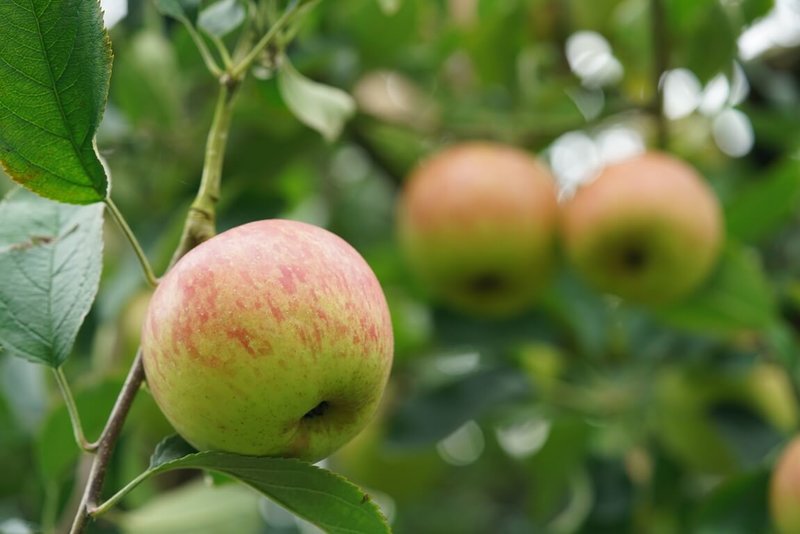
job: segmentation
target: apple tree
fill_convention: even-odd
[[[437,533],[800,532],[800,397],[800,7],[795,0],[145,0],[19,0],[0,2],[0,436],[0,532],[225,533],[290,532]]]

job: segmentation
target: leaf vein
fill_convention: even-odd
[[[6,316],[8,316],[12,321],[41,341],[46,346],[52,348],[50,341],[46,339],[46,337],[21,321],[12,311],[10,307],[3,298],[3,296],[0,292],[0,304],[7,312]]]
[[[50,130],[28,118],[24,117],[7,106],[0,99],[0,105],[5,109],[11,114],[21,120],[33,126],[50,135],[64,140],[69,141],[67,137],[63,135]]]

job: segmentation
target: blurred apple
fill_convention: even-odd
[[[399,238],[410,267],[433,294],[453,307],[473,314],[498,316],[517,313],[530,305],[548,282],[554,258],[554,246],[558,212],[555,184],[548,170],[529,154],[511,147],[487,142],[467,142],[445,149],[422,163],[407,179],[398,207]]]
[[[567,255],[578,272],[596,289],[640,304],[656,306],[677,301],[691,293],[707,278],[717,261],[724,238],[722,215],[717,198],[698,173],[689,165],[669,155],[651,152],[606,167],[594,181],[580,188],[572,198],[564,204],[562,212],[562,229]]]
[[[774,467],[770,485],[770,510],[774,524],[780,534],[800,534],[800,438],[796,437],[786,446]]]

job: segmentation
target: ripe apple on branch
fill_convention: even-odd
[[[374,415],[390,373],[393,353],[393,337],[389,313],[381,287],[368,265],[349,244],[328,231],[303,223],[281,220],[267,220],[246,224],[218,235],[189,252],[163,278],[150,303],[141,336],[147,384],[169,421],[194,447],[257,456],[287,456],[316,461],[328,456],[359,432]]]

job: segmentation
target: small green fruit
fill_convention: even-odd
[[[179,433],[195,447],[256,456],[290,456],[312,461],[323,459],[356,435],[374,415],[387,381],[392,362],[393,340],[390,317],[382,289],[368,265],[352,247],[329,231],[303,223],[281,220],[266,220],[243,225],[216,236],[188,253],[166,274],[151,299],[141,338],[147,382],[160,408]]]
[[[606,167],[596,180],[583,187],[562,208],[562,228],[566,251],[577,271],[596,289],[644,305],[658,306],[678,301],[693,291],[706,279],[717,261],[724,237],[722,214],[717,198],[694,169],[676,158],[660,153],[649,153]]]
[[[558,210],[555,184],[548,170],[528,153],[507,146],[485,142],[470,142],[457,145],[440,152],[421,164],[406,181],[398,209],[399,237],[410,267],[434,295],[455,308],[479,315],[506,315],[518,312],[530,305],[548,281],[554,258],[554,247]]]

